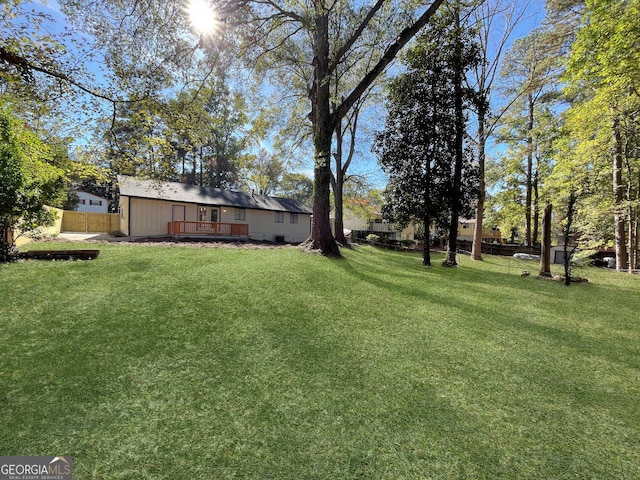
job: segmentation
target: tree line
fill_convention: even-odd
[[[488,218],[504,227],[524,233],[525,244],[536,244],[540,238],[540,213],[545,204],[553,203],[560,214],[556,222],[558,231],[567,234],[564,229],[569,219],[572,226],[570,235],[578,238],[583,248],[592,249],[609,245],[615,247],[616,269],[637,269],[640,164],[638,160],[637,142],[638,88],[638,49],[633,47],[638,38],[637,20],[640,4],[636,1],[554,1],[547,2],[547,15],[542,25],[515,43],[504,59],[502,75],[508,79],[519,79],[504,84],[522,95],[507,111],[497,137],[508,149],[491,163],[489,177],[497,192],[492,201],[492,211]]]
[[[378,136],[375,147],[381,165],[389,175],[384,211],[388,220],[403,225],[410,221],[439,223],[449,234],[449,252],[456,251],[453,222],[460,212],[459,203],[477,212],[472,259],[481,260],[482,224],[500,228],[505,238],[529,246],[540,245],[543,207],[554,204],[554,232],[567,241],[578,240],[582,248],[590,251],[608,246],[615,247],[616,269],[637,269],[640,166],[638,159],[638,49],[634,47],[640,32],[636,29],[640,3],[615,1],[547,1],[545,20],[527,35],[508,44],[506,35],[521,18],[524,10],[509,9],[509,3],[496,1],[475,5],[461,5],[464,19],[459,28],[442,8],[437,17],[444,21],[430,24],[402,59],[405,72],[391,81],[388,90],[388,113],[385,128]],[[463,185],[456,182],[456,162],[455,125],[459,117],[464,123],[464,150],[469,156],[463,168]],[[503,17],[501,34],[486,34],[495,15]],[[456,114],[453,103],[459,92],[465,110],[461,118]],[[462,71],[465,88],[456,87],[455,80]],[[470,55],[454,55],[462,46]],[[499,41],[490,51],[488,40]],[[423,263],[430,263],[427,252]]]

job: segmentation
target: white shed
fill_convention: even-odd
[[[557,245],[552,247],[551,248],[551,259],[552,263],[557,264],[564,264],[565,256],[565,245]],[[576,248],[574,252],[574,246],[568,246],[567,251],[568,255],[579,252],[580,250]]]

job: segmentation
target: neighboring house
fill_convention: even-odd
[[[295,200],[219,189],[201,187],[187,184],[136,179],[119,175],[118,180],[120,195],[119,208],[121,231],[127,236],[140,237],[170,235],[179,237],[196,235],[226,237],[240,237],[259,240],[300,243],[310,236],[312,211]]]
[[[367,220],[360,217],[350,210],[346,209],[344,211],[343,223],[345,234],[351,234],[352,239],[364,239],[369,234],[374,234],[378,235],[384,240],[394,240],[398,241],[407,240],[414,240],[415,228],[413,224],[409,224],[407,227],[400,231],[396,230],[395,226],[383,220],[381,214],[374,217],[372,221],[368,222]]]
[[[367,234],[372,233],[379,235],[384,239],[401,241],[404,240],[414,240],[415,234],[415,226],[411,224],[401,231],[397,231],[393,225],[383,220],[379,212],[371,217],[374,219],[368,223],[349,209],[345,209],[344,220],[343,220],[345,231],[351,231],[353,236],[359,238],[364,238]],[[475,219],[460,219],[458,226],[458,240],[473,241],[475,223]],[[499,228],[483,228],[483,234],[482,241],[489,243],[502,243],[501,234]],[[429,229],[430,237],[438,239],[438,235],[434,223],[432,223]],[[440,241],[445,241],[443,236]]]
[[[460,219],[458,225],[458,239],[461,240],[473,241],[475,226],[475,219]],[[502,243],[501,233],[498,228],[487,228],[483,225],[482,241],[488,243]]]
[[[85,192],[81,190],[74,190],[74,192],[79,198],[78,204],[77,211],[82,212],[104,213],[108,213],[109,200],[90,193]]]

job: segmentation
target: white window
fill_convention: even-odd
[[[199,207],[199,210],[198,221],[205,222],[207,221],[207,208],[205,207]]]
[[[246,209],[244,208],[235,208],[235,220],[243,221],[246,220]]]
[[[284,212],[275,212],[275,223],[284,223]]]
[[[298,222],[298,213],[290,213],[290,223],[293,224],[297,224]]]
[[[90,200],[90,205],[96,205],[101,206],[102,204],[102,200]]]

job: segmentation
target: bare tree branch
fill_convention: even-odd
[[[359,26],[353,33],[351,37],[336,54],[335,57],[329,67],[328,73],[332,73],[341,61],[342,57],[348,52],[362,34],[362,33],[375,15],[383,5],[385,0],[378,0],[368,13]]]
[[[254,0],[253,4],[254,3],[264,5],[271,7],[277,11],[280,16],[286,17],[304,24],[306,26],[308,26],[308,22],[305,18],[294,12],[283,9],[278,3],[270,0]]]
[[[16,67],[20,72],[29,71],[35,71],[56,79],[63,81],[94,97],[114,103],[132,103],[141,99],[128,99],[130,100],[115,99],[103,93],[85,86],[64,73],[34,64],[24,57],[9,51],[0,46],[0,63],[4,63]]]
[[[347,113],[365,91],[384,70],[395,58],[400,51],[428,22],[443,2],[445,0],[434,0],[427,10],[417,19],[415,23],[404,29],[400,34],[396,42],[389,46],[383,55],[374,67],[365,75],[361,81],[338,107],[334,113],[332,120],[334,124]]]

